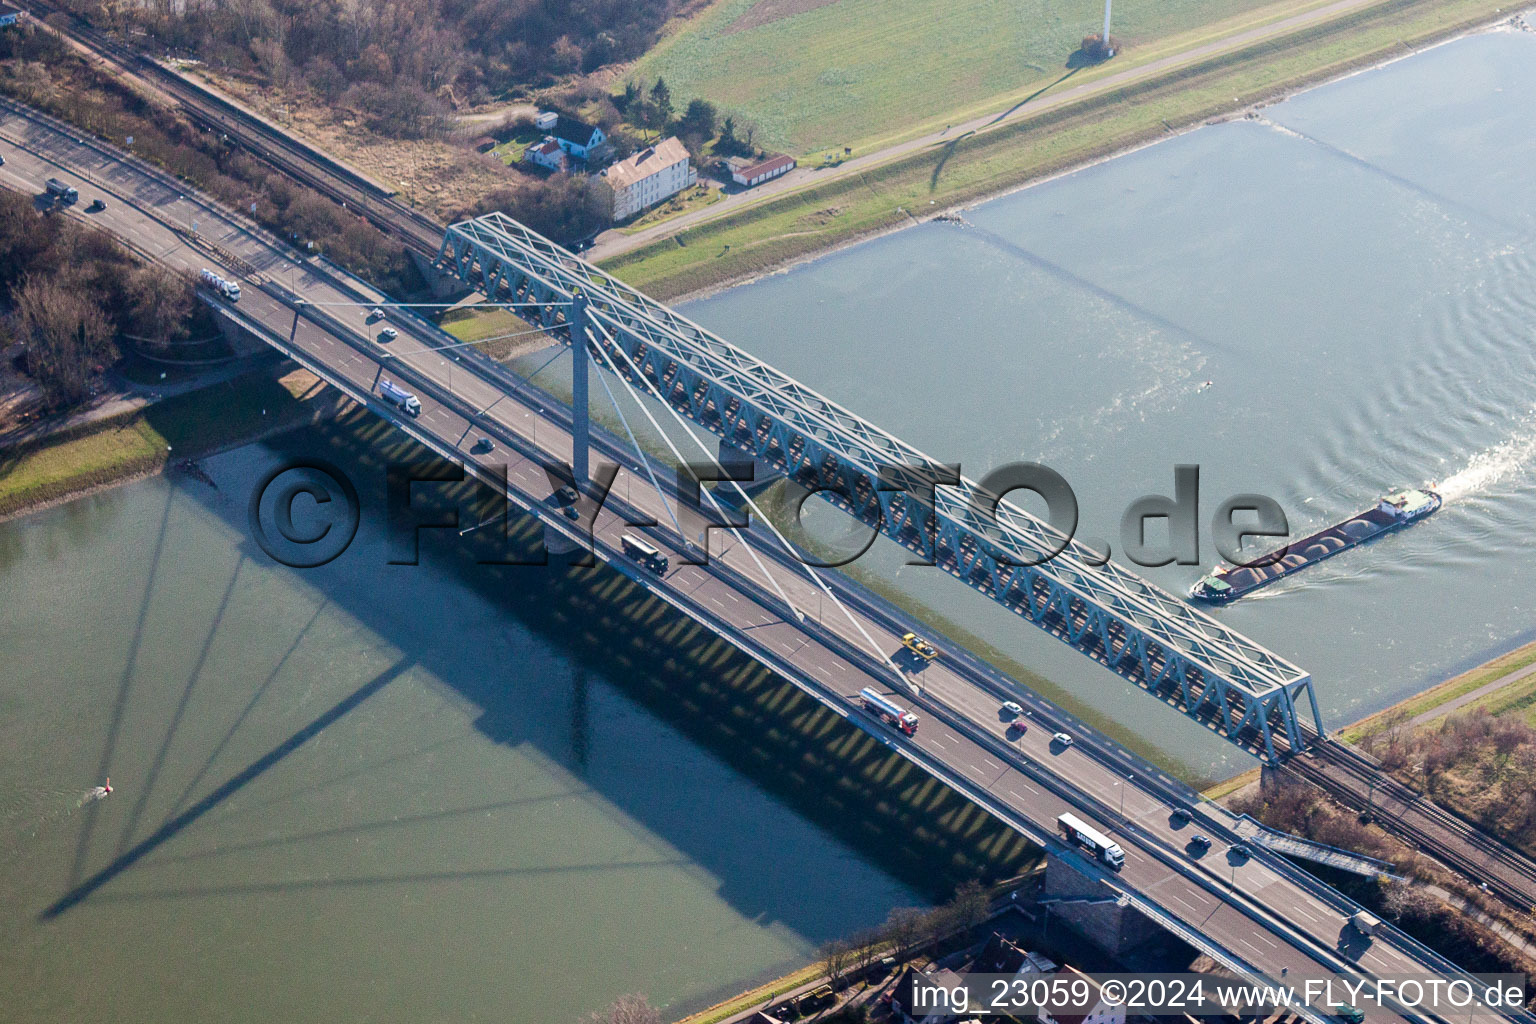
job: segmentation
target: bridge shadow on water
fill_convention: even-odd
[[[354,547],[328,567],[301,572],[317,603],[295,619],[295,636],[249,693],[227,695],[230,723],[212,732],[200,765],[179,764],[190,780],[155,797],[189,705],[211,698],[198,686],[230,599],[245,583],[247,565],[272,563],[248,535],[245,504],[254,481],[215,464],[220,491],[189,479],[173,495],[194,500],[242,535],[242,550],[184,681],[174,682],[164,731],[120,842],[108,864],[85,876],[94,817],[85,818],[70,887],[40,915],[52,920],[90,899],[106,902],[422,882],[559,872],[582,874],[681,861],[718,878],[720,896],[748,920],[775,921],[814,942],[835,935],[815,891],[838,884],[838,864],[828,864],[809,884],[794,871],[761,860],[774,852],[771,835],[741,841],[761,828],[731,807],[695,806],[684,788],[657,784],[660,772],[587,771],[593,755],[595,706],[612,706],[595,691],[610,686],[928,900],[941,899],[968,877],[1008,877],[1032,866],[1038,853],[1019,835],[613,570],[562,565],[486,565],[481,561],[530,561],[541,548],[542,529],[533,518],[515,514],[505,531],[487,527],[460,538],[453,530],[422,530],[419,567],[389,566],[378,511],[384,507],[384,461],[424,461],[428,454],[364,411],[267,443],[276,459],[321,456],[350,476],[360,490],[365,522]],[[225,804],[406,673],[418,670],[443,681],[474,708],[474,731],[499,744],[531,750],[572,779],[570,793],[489,799],[460,807],[280,835],[264,834],[203,850],[162,849],[216,809],[223,821],[424,756],[463,737],[412,744],[408,736],[386,757],[316,780],[260,803]],[[178,873],[214,858],[512,809],[573,795],[585,787],[676,852],[676,857],[560,866],[507,866],[346,876],[102,892],[138,865],[175,865]],[[391,663],[233,772],[216,767],[320,618],[334,608],[394,647]],[[499,623],[525,628],[570,661],[569,679],[518,679],[519,666],[507,663],[505,674],[466,670],[464,653],[451,637],[398,629],[412,589],[399,583],[415,572],[432,574],[431,586],[462,588]],[[473,483],[418,486],[415,499],[425,521],[454,506],[467,525],[492,517],[495,502]],[[113,721],[119,723],[131,693],[137,655],[130,650]],[[540,727],[526,703],[530,690],[547,699],[538,716],[564,715],[557,728]],[[153,797],[170,810],[158,827],[136,839]],[[102,757],[109,767],[119,730],[113,724]],[[157,584],[152,574],[143,599],[146,607]],[[869,907],[868,920],[882,917],[886,907]],[[643,766],[645,751],[625,755]]]

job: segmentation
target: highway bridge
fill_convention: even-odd
[[[650,532],[673,566],[660,577],[625,558],[619,541],[632,521],[669,522],[678,496],[655,465],[620,438],[594,429],[592,455],[619,468],[607,502],[580,501],[581,522],[559,514],[545,464],[572,459],[572,411],[402,309],[392,317],[402,334],[386,347],[374,341],[360,313],[388,298],[320,260],[304,260],[273,237],[153,169],[33,112],[0,104],[0,186],[39,193],[46,177],[59,176],[79,187],[84,203],[101,196],[109,205],[90,219],[149,258],[178,269],[217,265],[245,284],[241,301],[223,312],[435,452],[456,461],[541,517],[550,533],[590,544],[601,560],[646,587],[1040,844],[1083,877],[1232,969],[1293,979],[1340,972],[1380,976],[1456,972],[1453,964],[1388,926],[1370,944],[1339,949],[1354,904],[1285,861],[1262,850],[1241,857],[1232,823],[1220,810],[1198,805],[1195,795],[957,647],[922,672],[921,694],[902,698],[924,716],[916,737],[903,737],[866,718],[853,697],[865,685],[889,693],[907,686],[891,659],[908,624],[902,613],[833,572],[814,579],[763,529],[711,539],[708,565],[684,565],[691,543],[667,526]],[[1123,872],[1108,872],[1056,837],[1054,820],[1067,809],[1089,819],[1117,838],[1128,856]],[[51,913],[67,913],[135,864],[132,851],[60,897]],[[376,398],[376,383],[385,371],[422,397],[420,417],[407,417]],[[1012,730],[998,709],[1002,698],[1024,703],[1026,730]],[[1203,856],[1189,851],[1186,840],[1197,828],[1215,841]],[[501,442],[495,455],[476,455],[470,448],[481,435]],[[1051,744],[1051,733],[1066,728],[1079,740],[1070,749]],[[597,377],[605,391],[624,379],[615,372]],[[1492,1021],[1497,1014],[1481,1009],[1467,1019]]]

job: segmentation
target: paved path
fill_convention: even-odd
[[[1498,677],[1492,681],[1447,702],[1413,717],[1408,724],[1412,726],[1420,726],[1447,715],[1507,685],[1512,684],[1536,672],[1536,662],[1522,668]]]
[[[781,195],[870,170],[878,166],[928,148],[954,144],[966,136],[982,133],[1088,96],[1125,87],[1194,61],[1296,31],[1378,3],[1382,0],[1335,0],[1335,2],[1184,50],[1174,54],[1047,95],[1037,93],[1001,113],[989,114],[845,161],[834,167],[802,167],[753,189],[728,196],[706,208],[683,215],[630,235],[613,229],[600,235],[587,258],[596,262],[673,235],[685,229]],[[1075,71],[1066,74],[1042,93],[1070,79]]]

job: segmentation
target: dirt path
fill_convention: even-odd
[[[1238,32],[1175,54],[1048,95],[1036,94],[1001,113],[986,115],[848,160],[832,168],[801,167],[751,190],[731,195],[707,208],[677,217],[632,235],[610,230],[600,235],[586,258],[596,261],[610,258],[724,215],[803,188],[857,174],[924,149],[952,143],[968,135],[990,131],[1009,123],[1095,94],[1119,89],[1197,60],[1285,34],[1338,17],[1353,10],[1378,4],[1382,0],[1336,0],[1336,2],[1258,27]],[[1068,81],[1070,74],[1056,83]]]

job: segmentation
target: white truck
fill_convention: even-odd
[[[415,417],[419,416],[421,411],[421,405],[418,398],[412,393],[405,390],[387,379],[380,379],[379,390],[382,395],[409,415]]]
[[[1068,812],[1058,817],[1058,830],[1066,841],[1086,849],[1104,864],[1117,872],[1124,866],[1125,856],[1122,848],[1109,837]]]
[[[1351,916],[1348,923],[1360,935],[1367,938],[1374,937],[1381,926],[1381,920],[1376,916],[1365,911],[1359,911]]]
[[[74,204],[78,199],[78,193],[77,189],[56,178],[48,178],[45,184],[46,194],[56,202],[65,205]]]
[[[202,284],[219,294],[229,302],[238,302],[241,292],[238,282],[227,280],[210,270],[205,268],[199,272],[199,279]]]

